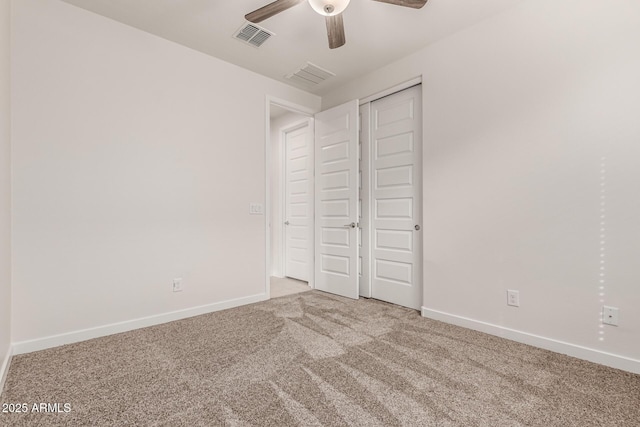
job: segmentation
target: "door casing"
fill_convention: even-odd
[[[271,211],[274,203],[271,191],[271,186],[275,170],[275,166],[272,161],[271,117],[271,106],[273,105],[284,108],[292,112],[308,117],[310,121],[310,128],[312,133],[314,127],[313,116],[316,110],[300,105],[290,101],[269,95],[265,97],[265,193],[264,225],[265,229],[265,257],[263,289],[264,299],[270,299],[270,289],[272,258],[271,240],[272,230],[272,221],[278,219],[272,217]],[[314,288],[314,277],[311,275],[308,282],[310,287]]]

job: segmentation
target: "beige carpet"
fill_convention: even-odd
[[[102,426],[144,425],[189,426],[403,426],[640,426],[640,376],[634,375],[420,317],[418,312],[371,300],[355,301],[311,291],[247,306],[49,350],[14,357],[0,402],[5,403],[70,403],[70,413],[0,414],[0,425],[51,426],[57,425]]]

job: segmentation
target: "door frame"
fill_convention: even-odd
[[[287,168],[286,135],[290,132],[306,127],[309,135],[309,152],[310,166],[309,193],[309,217],[310,221],[308,235],[309,252],[308,259],[309,266],[308,281],[309,285],[313,288],[314,271],[313,267],[314,259],[314,253],[313,249],[314,241],[314,228],[315,224],[314,215],[314,141],[313,117],[308,117],[292,123],[288,127],[281,128],[278,136],[281,147],[281,172],[283,172],[283,177],[280,190],[281,198],[281,207],[282,217],[272,219],[284,222],[286,215],[286,209],[287,195],[286,191],[287,177],[286,179]],[[280,267],[284,277],[287,277],[286,260],[286,227],[282,227],[281,232],[281,240]]]
[[[274,172],[274,166],[271,160],[272,151],[271,130],[270,122],[271,118],[271,105],[273,105],[284,108],[298,114],[306,116],[311,120],[311,130],[313,130],[313,116],[317,110],[283,99],[266,94],[265,99],[265,190],[265,224],[265,248],[264,293],[266,299],[270,299],[270,288],[271,266],[272,255],[271,252],[271,239],[272,229],[271,224],[272,220],[271,215],[271,210],[273,203],[271,191],[272,176]],[[309,284],[313,289],[313,276]]]
[[[384,97],[409,88],[423,83],[422,75],[416,77],[393,86],[373,94],[364,98],[360,99],[359,106],[372,102]]]

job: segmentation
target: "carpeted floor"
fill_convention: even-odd
[[[418,312],[373,300],[349,300],[313,290],[260,303],[121,334],[14,357],[1,403],[27,403],[31,412],[33,403],[70,403],[69,413],[0,413],[0,425],[57,425],[92,426],[150,425],[173,426],[402,426],[640,426],[640,376],[620,371],[420,317]]]

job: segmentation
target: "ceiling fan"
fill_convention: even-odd
[[[334,49],[344,45],[346,41],[342,13],[346,9],[351,0],[308,0],[312,8],[321,15],[325,16],[330,49]],[[253,23],[258,23],[307,0],[276,0],[269,4],[245,15],[245,19]],[[373,0],[380,2],[418,9],[422,8],[427,2],[427,0]]]

